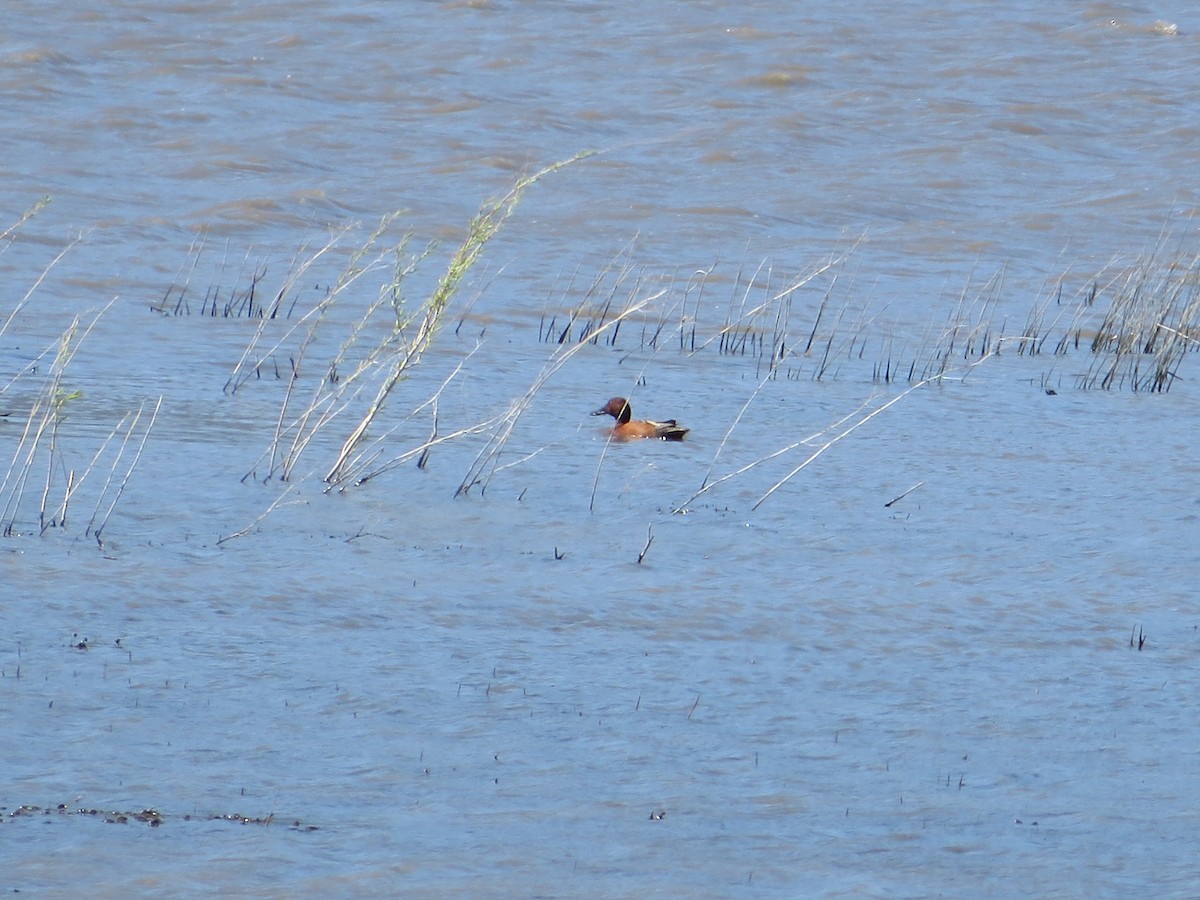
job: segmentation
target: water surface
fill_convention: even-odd
[[[1196,396],[1188,357],[1168,394],[1079,389],[1091,354],[954,358],[948,375],[910,392],[785,480],[812,452],[920,380],[881,380],[881,364],[919,362],[949,321],[984,321],[1013,339],[1061,282],[1066,302],[1150,252],[1194,254],[1197,24],[1131,4],[897,7],[878,3],[825,11],[774,2],[669,6],[497,3],[169,4],[145,1],[12,12],[0,54],[5,103],[0,198],[5,228],[47,193],[53,200],[3,245],[0,429],[13,534],[3,539],[0,879],[7,890],[64,896],[84,880],[98,896],[223,892],[255,895],[926,896],[977,887],[994,894],[1188,896],[1200,874],[1189,853],[1197,788],[1195,697]],[[307,403],[350,326],[392,276],[390,255],[343,293],[311,348],[290,327],[324,296],[381,218],[403,209],[381,247],[411,229],[410,253],[440,242],[404,284],[408,310],[419,308],[480,205],[529,171],[587,150],[601,151],[533,185],[469,276],[432,348],[390,400],[375,435],[382,461],[495,416],[537,388],[483,484],[455,497],[498,426],[460,437],[344,492],[321,490],[349,419],[318,432],[287,484],[266,475],[293,362]],[[260,274],[267,298],[343,227],[355,228],[291,287],[297,315],[262,325],[272,362],[233,393],[226,387],[260,320],[203,314],[210,287],[226,298]],[[666,289],[664,297],[538,382],[561,346],[538,332],[578,303],[625,305]],[[19,485],[21,432],[75,315],[79,350],[62,371],[62,427]],[[615,393],[630,396],[639,415],[677,418],[693,429],[685,443],[610,446],[591,411]],[[756,324],[768,348],[722,354],[713,339],[728,314],[845,255]],[[62,525],[39,533],[38,506],[48,464],[57,497],[67,470],[92,470]],[[824,301],[823,335],[840,338],[828,364],[801,349]],[[118,462],[114,428],[139,407],[144,414]],[[769,342],[783,327],[791,356],[771,379]],[[1075,307],[1049,305],[1045,327],[1063,333]],[[160,396],[158,415],[124,490],[117,492]],[[153,808],[162,824],[104,819]]]

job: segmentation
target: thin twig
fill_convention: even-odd
[[[267,509],[241,530],[218,538],[216,545],[220,545],[226,542],[246,535],[271,513],[282,506],[288,506],[303,502],[299,497],[287,504],[283,504],[283,500],[290,494],[294,493],[297,489],[296,484],[289,484],[270,505]]]
[[[767,499],[802,470],[822,455],[833,446],[878,415],[897,403],[916,390],[941,379],[951,372],[942,371],[912,385],[898,395],[866,415],[828,441],[776,483],[750,507],[753,512]],[[985,356],[965,367],[968,370],[980,364],[993,354],[989,351]]]
[[[648,524],[646,542],[642,550],[637,557],[637,562],[640,566],[648,552],[653,541],[652,524]]]
[[[137,449],[118,487],[115,495],[99,525],[94,529],[94,536],[98,544],[103,546],[101,535],[112,513],[123,494],[128,482],[144,451],[146,443],[155,423],[164,398],[160,395],[151,413],[150,420],[143,430],[142,437]],[[144,406],[144,402],[130,426],[126,440],[131,435],[141,417]]]
[[[884,504],[884,508],[889,508],[902,499],[925,484],[925,481],[921,481],[888,502]]]
[[[838,421],[814,434],[794,442],[747,464],[713,481],[706,481],[702,487],[672,510],[673,514],[683,514],[687,512],[687,507],[699,497],[723,483],[748,471],[768,461],[791,451],[800,446],[808,444],[837,427],[855,415],[867,406],[867,400],[853,412],[848,414]]]

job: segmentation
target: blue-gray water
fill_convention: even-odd
[[[1155,273],[1196,255],[1199,22],[1190,9],[1118,4],[927,5],[398,3],[176,4],[145,1],[13,8],[0,43],[0,231],[48,194],[52,201],[0,243],[0,507],[7,533],[0,541],[0,889],[38,896],[225,893],[258,896],[1054,896],[1195,895],[1198,766],[1196,360],[1183,356],[1169,393],[1087,388],[1094,318],[1080,320],[1081,347],[1052,354],[1093,281],[1110,288],[1156,251]],[[404,282],[408,311],[419,309],[480,205],[540,166],[599,150],[532,185],[467,277],[429,351],[395,391],[371,433],[377,478],[325,494],[321,480],[382,377],[303,448],[288,484],[268,475],[290,445],[272,436],[308,406],[351,327],[395,271],[387,252],[337,298],[310,346],[299,315],[319,304],[383,217],[402,210],[378,246],[435,247]],[[344,227],[353,229],[291,286],[295,315],[270,321],[202,315],[207,290],[244,291],[258,269],[263,300]],[[636,415],[677,418],[692,429],[685,442],[608,445],[593,410],[614,394],[631,396]],[[650,299],[596,346],[542,340],[547,321]],[[952,353],[944,377],[920,384],[940,336],[951,323],[985,325],[998,355]],[[720,326],[760,303],[766,349],[720,353]],[[339,385],[389,332],[386,309],[339,366]],[[488,454],[506,408],[533,393],[498,455]],[[1042,355],[1017,354],[1030,320],[1051,337]],[[59,429],[30,438],[30,411],[51,407]],[[430,439],[428,464],[383,465]],[[786,331],[785,361],[769,379],[770,340]],[[259,327],[260,371],[237,365]],[[69,471],[75,478],[66,524],[56,522]],[[152,809],[162,823],[104,820]]]

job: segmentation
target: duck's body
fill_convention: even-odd
[[[607,402],[605,406],[593,412],[592,415],[611,415],[617,423],[612,430],[613,439],[622,441],[646,438],[655,438],[663,440],[682,440],[690,429],[678,425],[675,419],[662,421],[642,420],[633,420],[630,406],[627,400],[621,397],[614,397]]]

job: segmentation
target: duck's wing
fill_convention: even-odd
[[[678,425],[676,420],[672,419],[659,422],[651,422],[655,429],[655,436],[665,440],[681,440],[688,433],[690,429]]]

